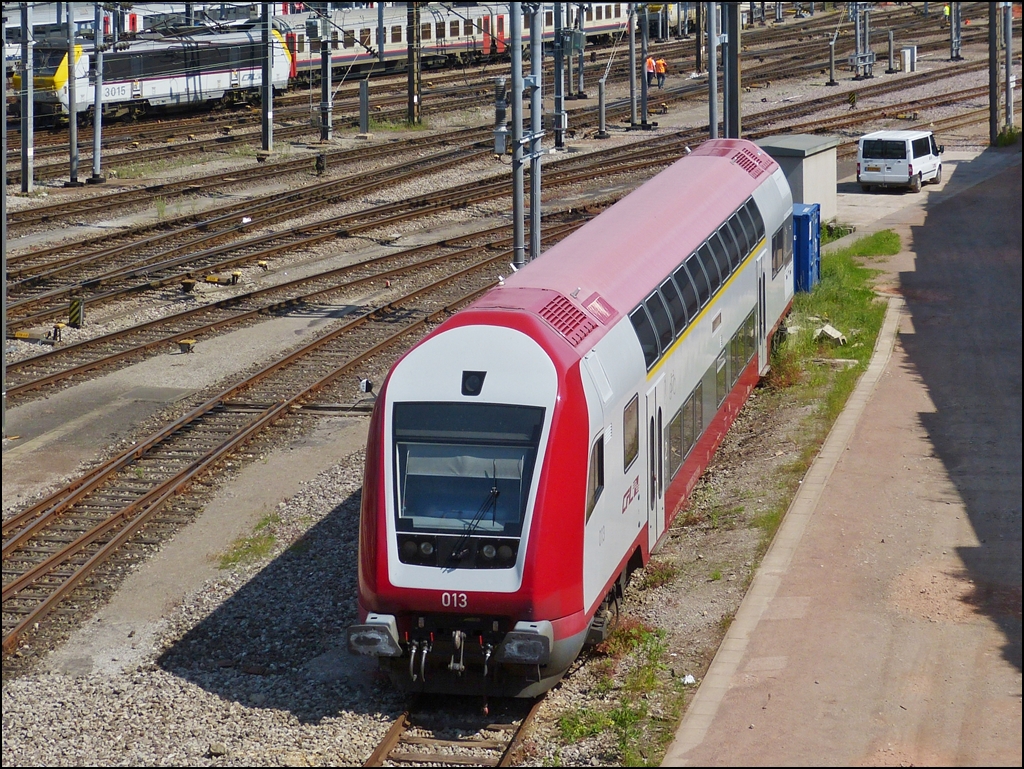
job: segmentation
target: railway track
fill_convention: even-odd
[[[791,27],[754,28],[745,33],[744,46],[775,45],[776,49],[744,50],[743,58],[760,61],[758,65],[744,67],[744,83],[751,86],[819,70],[826,66],[828,45],[825,34],[838,31],[847,32],[851,22],[835,23],[840,14],[805,19]],[[200,126],[206,131],[231,131],[260,123],[256,112],[217,119],[212,125],[189,118],[179,124],[145,130],[144,137],[132,142],[184,139],[169,146],[141,149],[109,156],[106,163],[145,163],[195,150],[212,151],[226,146],[259,142],[259,131],[250,131],[196,141],[192,132]],[[467,82],[465,73],[437,73],[430,76],[433,87],[425,89],[421,108],[425,114],[479,105],[492,88],[490,79],[500,69],[494,66],[494,72],[478,75],[476,80]],[[918,39],[919,54],[948,48],[948,37],[910,9],[896,9],[879,18],[876,13],[876,31],[887,25],[903,37],[923,33],[930,39]],[[293,107],[287,105],[310,97],[286,98],[275,110],[279,121],[291,115],[303,124],[274,127],[278,138],[298,138],[313,131],[308,121],[310,105]],[[377,120],[405,120],[407,96],[403,94],[389,95],[390,86],[381,86],[374,98]],[[693,58],[688,42],[665,42],[652,47],[661,55],[683,62]],[[340,127],[353,125],[358,111],[357,100],[353,97],[338,102],[335,108],[335,123]],[[39,164],[35,169],[36,178],[58,178],[66,173],[65,163]],[[628,78],[628,65],[619,58],[606,74],[612,82]],[[847,33],[837,39],[837,55],[842,62],[854,46]],[[964,45],[984,40],[985,32],[968,31],[961,37]],[[92,143],[84,135],[80,139],[81,163],[87,162]],[[597,74],[605,75],[603,63],[591,62],[590,83]],[[20,179],[20,169],[8,169],[8,177],[12,184]],[[778,42],[795,39],[797,43],[778,50]],[[786,61],[763,63],[766,58],[781,58]]]
[[[392,765],[441,765],[503,767],[510,766],[544,701],[543,697],[530,701],[504,700],[494,713],[471,710],[475,701],[453,704],[450,698],[444,702],[424,697],[416,697],[411,706],[398,719],[363,765],[369,767]]]
[[[15,401],[30,392],[54,385],[112,365],[138,359],[140,355],[155,354],[185,337],[205,336],[233,325],[309,302],[342,286],[368,279],[354,276],[365,269],[361,264],[274,287],[262,289],[178,313],[166,319],[154,321],[46,353],[9,365],[8,397]],[[581,180],[594,173],[587,166],[605,175],[616,169],[635,170],[632,159],[639,159],[644,166],[667,164],[678,157],[686,145],[703,139],[700,130],[691,130],[661,137],[638,148],[620,147],[579,159],[568,157],[551,164],[546,173],[546,180],[550,185]],[[793,128],[803,131],[833,130],[875,119],[880,113],[894,110],[889,106],[859,112],[854,115],[806,121]],[[908,102],[899,107],[903,110],[915,110],[977,96],[986,90],[981,87],[953,94]],[[486,185],[470,184],[452,191],[454,204],[462,205],[496,196]],[[324,237],[324,233],[309,233],[308,227],[301,240],[269,247],[296,250]],[[748,135],[754,138],[773,132],[775,123],[769,116],[760,121],[766,127],[759,130],[757,122],[750,126]],[[336,221],[327,226],[326,238],[336,237],[331,227]],[[421,208],[429,201],[412,201],[414,209]],[[371,230],[376,225],[371,221],[362,226]],[[270,256],[272,251],[266,250],[256,256]],[[130,292],[138,287],[127,286],[122,290]],[[401,262],[400,257],[388,262]],[[387,207],[389,216],[394,209]]]
[[[166,427],[3,523],[3,651],[11,655],[28,632],[37,629],[45,618],[80,587],[88,588],[77,605],[88,605],[93,574],[144,529],[153,525],[173,528],[183,516],[164,512],[167,504],[207,476],[267,428],[321,397],[331,404],[339,401],[338,388],[351,393],[360,369],[390,349],[392,358],[431,326],[493,286],[495,268],[511,259],[511,249],[491,251],[453,270],[446,266],[438,276],[422,270],[416,273],[421,281],[374,307],[355,308],[341,325],[223,390]],[[547,240],[559,239],[579,225],[579,221],[547,233]]]

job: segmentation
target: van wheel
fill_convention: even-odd
[[[863,193],[869,193],[871,190],[871,185],[867,184],[861,184],[861,188]]]
[[[916,193],[920,192],[922,186],[920,173],[914,177],[911,183],[911,190]]]
[[[941,165],[939,165],[935,175],[933,179],[932,178],[932,183],[936,185],[940,184],[942,179],[942,169]]]

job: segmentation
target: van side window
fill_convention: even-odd
[[[914,140],[912,144],[913,148],[913,154],[914,158],[922,157],[931,154],[930,142],[928,137],[923,137]]]

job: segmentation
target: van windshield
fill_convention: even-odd
[[[862,143],[862,157],[866,159],[882,159],[887,160],[906,159],[906,144],[904,141],[890,140],[864,140]]]

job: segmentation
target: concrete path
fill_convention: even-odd
[[[804,482],[666,756],[664,765],[1021,765],[1021,169],[1019,148],[946,159],[946,182],[923,195],[862,195],[848,179],[840,184],[839,219],[859,226],[855,237],[889,226],[901,234],[906,250],[883,266],[882,284],[895,289],[873,361]]]

